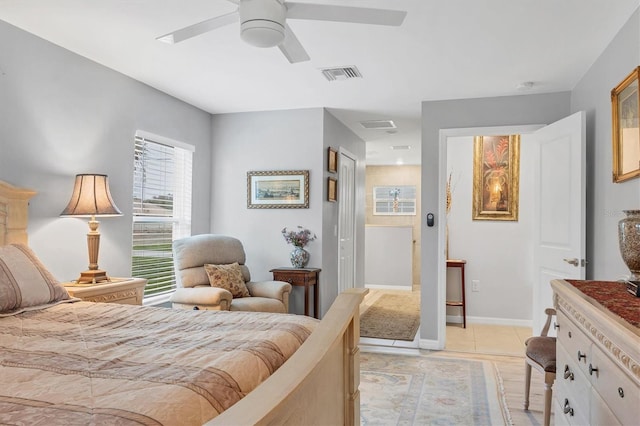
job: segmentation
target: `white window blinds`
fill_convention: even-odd
[[[172,255],[172,241],[190,235],[191,231],[192,166],[193,146],[143,132],[137,132],[135,137],[133,193],[133,226],[132,273],[134,277],[148,278],[148,282],[144,292],[145,296],[157,295],[171,291],[176,287]]]
[[[374,208],[374,215],[416,215],[416,186],[412,185],[399,186],[379,186],[373,188]]]

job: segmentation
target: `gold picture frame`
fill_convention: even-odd
[[[338,161],[337,150],[334,149],[330,147],[328,149],[328,157],[327,170],[331,173],[336,173],[337,171],[337,163]]]
[[[327,201],[332,202],[337,202],[337,179],[330,177],[328,177],[327,186]]]
[[[613,173],[613,181],[619,183],[640,176],[640,93],[639,89],[640,71],[640,66],[635,69],[618,85],[611,91],[612,113]]]
[[[473,187],[472,220],[518,221],[519,197],[519,161],[520,135],[501,135],[499,136],[475,136],[474,141],[473,172]]]
[[[247,172],[247,208],[252,209],[272,209],[309,208],[309,170],[295,170],[293,171],[251,171]]]

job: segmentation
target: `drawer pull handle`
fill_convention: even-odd
[[[574,412],[573,408],[570,407],[568,399],[567,400],[565,397],[563,410],[564,414],[568,414],[571,416],[575,415],[574,414]]]
[[[624,392],[623,388],[619,387],[618,389],[618,393],[621,398],[624,398]]]
[[[593,375],[594,372],[598,372],[599,371],[598,368],[592,366],[592,364],[589,364],[589,374],[592,375]]]
[[[567,365],[565,365],[564,374],[564,379],[568,379],[571,381],[575,380],[574,379],[574,375],[570,370],[569,366]]]
[[[584,358],[586,361],[586,354],[580,352],[582,351],[578,350],[577,354],[578,360],[579,361]]]
[[[554,329],[559,329],[560,327],[560,325],[555,322],[554,323],[553,325]]]

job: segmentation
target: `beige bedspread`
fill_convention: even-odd
[[[111,304],[77,302],[57,305],[43,310],[27,312],[0,319],[0,424],[87,425],[92,424],[201,425],[235,403],[278,369],[308,337],[318,320],[302,316],[262,313],[189,311]]]

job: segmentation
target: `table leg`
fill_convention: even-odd
[[[305,301],[305,305],[304,310],[305,316],[309,316],[309,284],[307,283],[306,282],[304,287],[305,291],[305,295],[304,297]]]
[[[319,319],[319,286],[317,281],[315,285],[314,283],[314,318]]]

